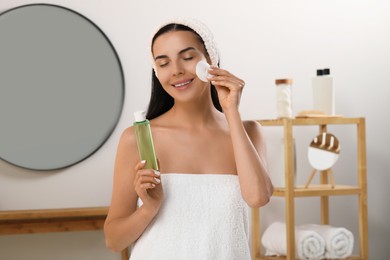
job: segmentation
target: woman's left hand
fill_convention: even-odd
[[[215,87],[218,93],[218,97],[221,105],[224,112],[234,109],[238,109],[240,101],[241,95],[245,82],[241,79],[230,73],[229,71],[213,66],[209,71],[210,77],[208,78]]]

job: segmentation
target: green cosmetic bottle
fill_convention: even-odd
[[[134,125],[135,134],[136,136],[138,149],[141,160],[146,160],[146,164],[144,168],[149,169],[159,170],[153,142],[149,120],[146,119],[144,111],[138,111],[134,113],[135,120]]]

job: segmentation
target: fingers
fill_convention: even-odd
[[[151,189],[157,187],[155,186],[161,183],[160,175],[160,172],[152,169],[144,169],[144,167],[146,163],[146,161],[142,161],[137,164],[135,168],[136,174],[134,181],[134,183],[135,189],[140,191],[143,190]]]
[[[214,79],[210,82],[214,85],[217,86],[223,86],[228,88],[232,90],[235,90],[240,91],[243,89],[244,85],[244,83],[240,81],[236,80],[221,78],[215,78],[217,79],[212,78]]]
[[[216,67],[212,67],[209,71],[210,76],[209,79],[213,85],[225,86],[231,89],[240,90],[245,86],[245,82],[241,79],[230,73],[229,71],[221,69]]]

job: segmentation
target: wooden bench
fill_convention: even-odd
[[[57,232],[85,231],[98,230],[103,229],[105,219],[106,219],[108,211],[108,207],[93,207],[89,208],[68,208],[54,209],[32,210],[24,210],[0,211],[0,235],[29,234]],[[127,248],[121,252],[121,260],[129,260],[129,253]]]

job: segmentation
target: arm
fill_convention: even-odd
[[[262,134],[260,125],[255,122],[247,122],[245,126],[242,121],[238,109],[239,103],[244,85],[243,81],[227,71],[219,68],[213,67],[209,72],[212,76],[210,80],[217,90],[220,103],[229,125],[235,160],[240,183],[241,191],[244,199],[250,207],[260,207],[267,204],[273,192],[273,186],[269,178],[265,155],[265,142]]]
[[[266,162],[266,150],[265,141],[263,137],[260,124],[254,121],[248,121],[243,124],[238,111],[226,113],[226,115],[230,128],[232,141],[238,176],[239,176],[241,191],[244,199],[250,207],[260,207],[268,203],[273,191],[273,186],[268,174],[268,168]]]
[[[158,182],[159,178],[153,170],[143,169],[144,163],[137,161],[139,157],[134,133],[132,128],[128,128],[122,135],[118,146],[114,170],[114,177],[112,199],[107,218],[105,222],[104,229],[107,247],[114,251],[120,251],[127,247],[138,239],[157,213],[161,203],[162,197],[162,189]],[[141,207],[137,208],[137,200],[139,196],[144,203]]]

